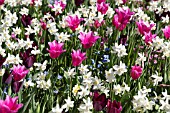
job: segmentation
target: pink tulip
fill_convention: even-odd
[[[148,33],[149,32],[150,32],[152,28],[154,25],[155,24],[150,24],[145,22],[142,20],[138,21],[140,22],[136,22],[137,26],[138,26],[138,30],[140,33],[140,34],[144,35],[144,32]]]
[[[0,5],[3,5],[5,0],[0,0]]]
[[[12,73],[14,81],[20,81],[21,80],[28,74],[29,70],[26,70],[25,66],[22,66],[18,64],[16,67],[14,64]]]
[[[85,55],[87,54],[85,53],[81,53],[80,49],[76,51],[74,49],[71,54],[72,58],[72,64],[73,66],[77,66],[81,64],[83,60],[84,61],[87,57]]]
[[[107,10],[108,10],[109,4],[107,4],[104,2],[103,2],[99,4],[97,2],[97,10],[103,14],[106,14]]]
[[[17,104],[18,97],[11,98],[11,97],[7,95],[6,99],[4,100],[0,100],[0,113],[17,113],[19,109],[24,105],[22,104]]]
[[[97,29],[98,28],[104,24],[105,23],[104,19],[102,22],[100,22],[97,20],[95,20],[94,25]]]
[[[147,45],[149,45],[153,42],[152,39],[154,39],[156,36],[156,34],[152,34],[151,32],[147,33],[146,32],[144,33],[145,39],[144,40]]]
[[[97,40],[97,39],[101,37],[97,36],[94,36],[94,33],[91,31],[87,33],[80,32],[80,35],[77,37],[80,39],[83,46],[83,48],[87,49],[93,46],[93,45]]]
[[[170,25],[168,26],[167,26],[163,29],[162,29],[165,37],[166,39],[170,39]]]
[[[49,51],[48,49],[47,49],[50,54],[50,57],[54,59],[59,57],[62,53],[66,51],[67,50],[63,50],[63,47],[64,43],[59,43],[55,40],[52,42],[48,42],[48,43],[50,47]]]
[[[132,66],[131,73],[130,73],[133,80],[134,80],[138,79],[141,75],[142,74],[142,70],[143,70],[141,66],[134,65],[136,66]]]
[[[103,2],[106,2],[106,0],[97,0],[97,3],[100,4]]]
[[[47,28],[47,24],[41,19],[40,18],[40,23],[43,30],[46,30]]]
[[[66,18],[67,26],[73,31],[77,30],[76,29],[76,27],[77,29],[80,23],[83,19],[78,17],[79,16],[75,15],[73,16],[69,16]]]
[[[115,99],[113,102],[109,99],[107,103],[107,112],[105,113],[121,113],[122,109],[121,103],[116,101]]]
[[[120,31],[122,31],[124,28],[125,30],[125,28],[129,21],[131,17],[134,13],[135,12],[131,12],[129,8],[125,9],[124,9],[120,7],[117,9],[116,8],[116,13],[118,14],[114,15],[112,22],[112,23],[116,28],[117,29]]]

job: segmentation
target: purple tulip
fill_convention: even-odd
[[[105,108],[105,107],[107,103],[107,99],[105,94],[103,93],[99,95],[98,91],[96,91],[94,92],[93,101],[93,106],[96,111],[100,111]]]
[[[23,61],[23,66],[24,64],[26,68],[28,68],[32,67],[32,66],[34,63],[36,59],[36,56],[34,55],[30,55],[31,51],[31,49],[26,50],[24,53],[20,53],[20,57],[21,57]]]
[[[12,74],[10,74],[8,70],[5,70],[5,72],[2,79],[3,83],[8,84],[10,84],[12,80]]]
[[[76,5],[76,6],[80,6],[82,4],[84,4],[82,3],[86,0],[74,0]]]
[[[18,93],[21,88],[23,84],[22,80],[21,82],[17,82],[13,81],[12,84],[12,90],[14,93]]]
[[[6,59],[7,58],[3,58],[0,54],[0,68],[1,68]]]
[[[30,15],[24,15],[26,14],[22,15],[22,16],[21,20],[23,24],[25,27],[29,25],[31,25],[31,21],[32,19]]]
[[[107,113],[121,113],[122,109],[121,103],[116,101],[115,99],[112,103],[110,99],[109,99],[107,103]]]

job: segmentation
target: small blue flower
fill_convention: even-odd
[[[62,76],[58,74],[57,79],[59,79],[59,80],[63,78]]]
[[[109,57],[109,55],[103,55],[103,60],[101,61],[105,63],[106,62],[110,62]]]
[[[59,91],[57,90],[52,91],[56,94],[58,94]]]
[[[44,74],[47,75],[48,75],[48,71],[44,71]]]
[[[93,65],[94,63],[95,65],[95,63],[94,59],[91,59]]]
[[[99,64],[98,63],[97,68],[100,68],[101,66],[101,64]]]
[[[105,48],[105,51],[110,51],[110,48]]]

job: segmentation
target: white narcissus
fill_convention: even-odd
[[[114,74],[116,74],[120,76],[124,73],[127,72],[126,66],[124,62],[123,64],[121,60],[120,63],[120,65],[114,65],[113,67],[114,71],[115,69]]]
[[[68,108],[72,108],[74,105],[74,101],[71,101],[71,98],[69,97],[66,99],[65,100],[66,103],[62,106],[63,109],[67,109],[64,111],[66,112],[70,109]]]

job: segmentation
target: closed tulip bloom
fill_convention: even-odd
[[[86,55],[85,57],[86,53],[82,53],[80,50],[80,49],[76,51],[74,49],[71,54],[72,58],[72,65],[75,66],[79,66],[82,62],[83,61],[86,59]]]
[[[97,10],[103,14],[106,14],[107,10],[108,10],[109,4],[107,4],[104,2],[103,2],[99,4],[97,2]]]
[[[0,0],[0,5],[3,5],[5,0]]]
[[[93,106],[96,111],[100,111],[104,109],[107,103],[107,99],[105,94],[104,93],[100,94],[96,91],[94,92],[93,101]]]
[[[106,0],[97,0],[97,3],[100,4],[103,2],[106,2]]]
[[[80,6],[85,0],[74,0],[76,5],[76,6]]]
[[[132,66],[130,74],[133,80],[134,80],[138,79],[141,75],[142,74],[142,70],[143,70],[141,66],[140,66],[134,65],[136,66]]]
[[[50,49],[48,49],[49,54],[50,52],[50,57],[54,59],[59,57],[62,53],[66,51],[67,50],[63,50],[63,47],[64,43],[59,43],[55,40],[52,42],[50,42],[48,43],[50,47]]]
[[[22,104],[17,104],[18,97],[11,98],[11,97],[7,95],[6,99],[4,100],[0,100],[0,113],[17,113],[19,109],[24,105]]]
[[[69,16],[66,18],[67,26],[73,31],[77,30],[76,29],[76,27],[77,29],[80,23],[83,19],[78,17],[79,16],[75,15],[73,16]]]
[[[115,10],[117,14],[115,15],[114,16],[112,22],[112,23],[116,28],[117,29],[120,31],[124,30],[129,21],[131,17],[134,13],[135,12],[131,12],[129,8],[125,8],[127,9],[123,8],[119,7],[119,8]]]
[[[145,39],[144,40],[147,45],[149,45],[154,41],[152,41],[156,36],[156,34],[152,34],[151,32],[147,33],[145,31],[144,35]]]
[[[166,39],[170,39],[170,25],[168,26],[166,26],[163,30],[164,35]]]
[[[150,24],[146,22],[145,22],[142,20],[138,21],[140,22],[136,22],[138,29],[139,33],[143,35],[144,35],[145,31],[147,33],[149,33],[154,25],[155,24]]]
[[[113,102],[109,99],[107,103],[107,113],[121,113],[122,109],[121,103],[116,101],[115,99]]]
[[[26,70],[25,66],[22,66],[18,64],[17,66],[15,65],[14,64],[12,73],[14,81],[20,81],[21,80],[28,74],[29,70]]]
[[[87,33],[81,32],[80,31],[80,35],[77,37],[80,39],[83,46],[83,48],[87,49],[93,46],[93,45],[97,40],[97,39],[101,38],[98,36],[94,36],[94,33],[91,31]]]

